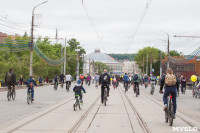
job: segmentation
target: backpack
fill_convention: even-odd
[[[11,83],[12,79],[12,73],[8,72],[7,74],[6,81],[7,83]]]
[[[134,81],[138,80],[138,75],[136,73],[133,78],[133,80],[136,80]]]
[[[102,78],[102,82],[103,84],[107,84],[109,80],[109,76],[106,72],[105,74],[103,74]]]
[[[165,77],[165,84],[168,86],[172,86],[176,85],[177,80],[175,75],[171,74],[167,74]]]
[[[82,86],[75,86],[75,87],[74,91],[77,92],[81,92],[81,90]]]
[[[84,79],[84,76],[80,76],[80,79]]]

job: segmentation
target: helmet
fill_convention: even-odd
[[[77,84],[81,84],[82,81],[79,79],[77,82]]]

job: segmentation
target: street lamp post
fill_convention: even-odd
[[[35,6],[32,11],[32,20],[31,33],[31,43],[30,56],[30,76],[34,75],[33,74],[33,65],[32,67],[33,61],[33,44],[34,46],[33,42],[34,36],[33,38],[34,24],[34,10],[39,6],[46,3],[47,2],[49,1],[44,1],[46,2],[43,2]]]
[[[77,62],[76,75],[76,79],[78,82],[79,76],[79,57],[78,56],[80,49],[75,49],[75,50],[77,53]]]

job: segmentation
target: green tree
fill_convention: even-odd
[[[150,74],[150,68],[151,56],[150,56],[152,52],[152,59],[153,63],[152,64],[152,68],[154,69],[154,73],[155,75],[159,75],[160,65],[160,53],[161,51],[159,49],[152,47],[146,47],[142,49],[138,51],[138,52],[135,57],[135,60],[141,70],[143,70],[143,66],[144,68],[144,73],[146,73],[146,65],[148,65],[148,74]],[[165,56],[165,55],[162,51],[163,59]],[[148,64],[147,61],[147,54],[148,56]],[[144,65],[143,62],[143,58],[144,60]]]
[[[170,50],[170,56],[176,56],[180,57],[180,52],[179,54],[176,50],[172,50],[171,52]]]

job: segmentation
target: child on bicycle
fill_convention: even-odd
[[[86,92],[82,85],[81,84],[82,81],[80,79],[76,82],[78,83],[74,86],[73,90],[75,93],[75,95],[79,95],[80,97],[80,102],[82,102],[82,95],[81,90],[82,92],[82,89],[85,94]]]
[[[32,92],[32,95],[31,95],[32,99],[34,101],[34,88],[33,88],[33,85],[37,86],[36,82],[34,81],[34,78],[32,78],[32,76],[30,76],[30,78],[28,79],[28,81],[27,81],[27,87],[28,87],[28,89],[31,89]],[[32,85],[31,84],[32,84]],[[31,85],[31,86],[30,86]],[[28,91],[28,90],[27,91]]]

